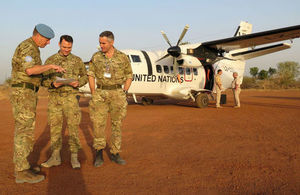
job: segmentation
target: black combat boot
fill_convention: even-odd
[[[96,151],[96,155],[94,165],[96,167],[98,167],[102,165],[104,161],[103,158],[103,149],[98,150]]]
[[[121,165],[125,165],[126,163],[126,161],[121,158],[119,154],[119,153],[115,154],[111,154],[110,158],[111,160],[112,161],[116,163]]]

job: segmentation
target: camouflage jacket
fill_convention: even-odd
[[[53,55],[46,60],[45,64],[54,64],[60,66],[66,70],[66,72],[64,73],[57,73],[52,69],[43,73],[43,79],[42,84],[44,87],[48,87],[48,91],[51,92],[77,92],[79,88],[73,88],[72,86],[66,85],[60,86],[62,87],[55,88],[50,84],[55,81],[56,81],[57,77],[59,77],[67,79],[71,78],[77,80],[79,83],[79,87],[81,87],[86,84],[88,80],[85,66],[82,60],[78,57],[70,53],[67,57],[62,55],[58,52],[58,53]]]
[[[28,76],[25,72],[27,68],[30,68],[36,65],[41,65],[42,63],[40,56],[40,52],[38,47],[32,38],[28,38],[28,39],[19,44],[15,51],[14,55],[12,59],[12,70],[11,74],[12,84],[16,84],[24,82],[31,83],[35,85],[35,86],[39,86],[41,81],[42,75],[34,75]]]
[[[122,85],[128,78],[132,78],[132,70],[128,57],[123,53],[115,49],[113,56],[111,58],[107,58],[104,53],[100,51],[95,53],[92,57],[88,73],[89,76],[92,76],[96,78],[97,85],[115,85],[117,84]],[[111,76],[109,77],[103,75],[108,72]],[[107,66],[108,68],[110,70],[107,70]]]

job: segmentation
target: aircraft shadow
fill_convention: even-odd
[[[154,100],[154,103],[150,105],[145,105],[148,106],[167,106],[172,105],[184,107],[188,107],[197,108],[195,103],[190,101],[184,100],[165,99],[156,99],[158,100]],[[79,104],[80,107],[88,107],[89,105],[90,98],[81,98]],[[139,103],[135,103],[133,99],[132,98],[128,98],[127,101],[128,101],[128,105],[137,105],[146,106],[142,104],[140,100]],[[91,124],[93,123],[90,120],[89,116],[87,116],[85,120],[89,120]],[[214,107],[212,102],[207,106],[210,107]],[[91,126],[91,130],[92,129],[92,125],[89,126]],[[89,115],[88,113],[86,114]]]
[[[179,100],[167,99],[163,99],[161,100],[155,100],[153,104],[149,105],[144,105],[141,103],[136,104],[134,101],[130,101],[129,100],[128,105],[138,105],[146,107],[151,106],[170,106],[170,105],[174,106],[185,107],[198,109],[195,102],[189,101]],[[215,103],[213,101],[211,102],[210,102],[207,108],[215,107]]]

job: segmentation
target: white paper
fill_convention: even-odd
[[[75,79],[71,78],[65,79],[67,78],[56,77],[56,81],[55,82],[57,83],[68,84],[75,81]]]
[[[111,74],[106,72],[104,74],[105,79],[106,78],[111,78]]]

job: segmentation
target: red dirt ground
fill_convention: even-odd
[[[200,109],[193,107],[191,103],[184,103],[162,100],[150,106],[146,106],[131,104],[128,108],[128,113],[123,125],[123,149],[122,156],[128,163],[124,166],[116,165],[110,161],[105,153],[103,166],[98,168],[93,167],[92,126],[88,111],[88,99],[81,99],[80,104],[82,111],[82,121],[80,125],[80,137],[83,149],[78,154],[83,167],[79,170],[73,170],[70,165],[70,154],[68,150],[67,136],[64,137],[62,156],[63,162],[61,166],[48,169],[42,167],[42,173],[47,177],[43,182],[36,184],[16,184],[13,174],[14,168],[12,161],[14,127],[10,104],[8,99],[0,99],[0,148],[0,194],[300,194],[300,155],[299,151],[300,135],[300,90],[288,90],[286,91],[241,91],[241,109],[233,109],[232,94],[228,91],[228,102],[223,109],[216,109],[213,101],[206,109]],[[47,98],[43,95],[38,104],[36,130],[36,142],[30,160],[31,164],[39,164],[45,161],[50,156],[50,133],[47,124]]]

